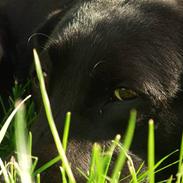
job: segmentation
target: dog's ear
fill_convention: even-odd
[[[45,45],[48,40],[54,29],[54,28],[57,24],[62,18],[65,13],[64,11],[58,10],[49,15],[45,21],[39,25],[31,36],[28,41],[28,49],[30,49],[31,50],[27,52],[32,54],[31,55],[32,60],[34,59],[32,53],[32,49],[34,49],[35,48],[39,54],[41,62],[43,72],[44,72],[46,76],[45,81],[46,85],[48,85],[48,81],[49,73],[51,69],[49,55],[45,51],[43,55],[41,52],[43,51]],[[34,98],[36,102],[36,106],[39,110],[41,102],[40,100],[41,98],[39,88],[39,84],[37,78],[37,73],[36,75],[34,64],[32,65],[33,64],[30,65],[29,76],[27,76],[31,78],[32,86],[32,91]]]
[[[16,67],[16,71],[15,75],[17,80],[21,83],[24,83],[25,81],[24,77],[25,78],[30,77],[32,74],[33,67],[32,62],[34,60],[33,55],[33,49],[35,48],[39,54],[44,48],[44,46],[54,28],[57,23],[61,18],[61,16],[63,16],[64,11],[56,10],[58,11],[53,12],[47,17],[45,21],[38,26],[33,32],[29,39],[24,42],[20,42],[16,47],[17,52],[19,60],[15,62],[18,63]],[[22,54],[22,50],[26,50],[23,52]],[[26,59],[26,65],[25,62],[24,62]]]
[[[32,50],[35,49],[36,49],[38,53],[41,53],[44,48],[45,45],[56,24],[57,24],[63,15],[64,12],[60,10],[56,10],[58,11],[53,12],[47,17],[45,21],[38,26],[34,32],[29,38],[27,47],[28,51],[27,50],[28,55],[26,55],[26,57],[31,58],[30,61],[29,65],[30,67],[29,71],[25,71],[27,72],[32,81],[33,78],[37,78],[36,74],[35,76],[35,72],[34,63],[32,66],[33,54]],[[25,78],[26,73],[25,75],[23,72],[23,77],[19,72],[16,74],[19,79],[17,80],[21,80],[21,78]],[[45,64],[45,62],[49,63],[46,61],[49,57],[48,55],[44,56],[45,58],[41,58],[42,61],[43,59]],[[16,69],[19,70],[23,70],[21,69]],[[23,46],[25,47],[24,43]],[[18,65],[23,65],[21,64],[20,64]],[[21,48],[20,50],[22,50]],[[43,55],[41,56],[43,57]]]
[[[58,10],[56,11],[51,13],[43,23],[39,25],[31,36],[30,35],[29,42],[29,47],[31,44],[31,48],[37,48],[35,49],[39,52],[41,52],[44,47],[45,44],[53,30],[55,26],[59,21],[63,15],[64,13],[64,11]]]
[[[31,45],[31,48],[36,48],[38,52],[41,52],[42,48],[43,49],[46,42],[50,36],[50,35],[54,29],[54,28],[57,24],[64,16],[68,10],[72,8],[75,1],[71,0],[66,1],[68,2],[63,2],[62,8],[54,11],[49,14],[45,21],[43,21],[43,23],[39,25],[32,35],[29,39],[29,45]]]

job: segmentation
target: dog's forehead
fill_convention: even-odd
[[[60,21],[51,35],[46,47],[48,51],[53,50],[53,54],[57,53],[56,62],[60,64],[56,64],[57,69],[63,68],[62,64],[68,65],[73,71],[80,74],[89,74],[98,63],[105,63],[105,71],[102,77],[107,78],[105,74],[112,73],[110,77],[119,80],[133,82],[140,85],[146,90],[155,93],[160,96],[172,96],[177,92],[179,85],[180,72],[182,66],[181,57],[179,51],[179,41],[180,28],[179,24],[175,18],[179,15],[174,14],[175,3],[173,5],[168,1],[144,1],[138,4],[131,1],[118,1],[117,6],[112,8],[109,6],[113,4],[112,0],[108,0],[104,9],[101,9],[104,1],[97,1],[99,3],[91,5],[96,1],[92,1],[88,4],[84,4],[79,7],[75,7],[66,15],[64,19]],[[172,32],[176,32],[174,36],[172,36]],[[174,88],[174,90],[170,92],[170,88]]]
[[[103,24],[110,24],[116,21],[121,27],[124,26],[118,23],[123,21],[125,26],[129,26],[129,30],[132,26],[144,23],[149,25],[153,22],[155,22],[153,26],[157,26],[156,22],[157,23],[163,23],[162,17],[167,20],[165,15],[172,19],[176,18],[173,12],[175,11],[177,14],[179,7],[177,1],[173,0],[153,0],[155,1],[143,0],[136,1],[124,0],[121,1],[117,0],[105,0],[107,1],[99,0],[95,0],[91,1],[82,1],[72,8],[62,17],[57,26],[55,30],[54,34],[58,32],[60,33],[62,39],[69,38],[78,34],[88,35],[92,33],[96,26]],[[110,27],[108,27],[110,31]]]
[[[57,24],[51,35],[49,40],[46,45],[46,48],[53,47],[62,50],[65,45],[70,48],[75,47],[79,50],[83,49],[83,53],[87,51],[87,49],[93,50],[96,48],[100,50],[100,52],[106,48],[108,52],[111,48],[111,47],[119,49],[119,45],[124,47],[128,50],[129,44],[134,45],[141,48],[141,44],[148,43],[152,44],[163,41],[159,39],[168,39],[172,36],[170,29],[175,29],[175,27],[180,27],[179,16],[175,13],[174,9],[176,9],[175,5],[177,1],[170,0],[158,1],[160,0],[152,1],[128,1],[108,0],[105,2],[102,0],[95,0],[93,1],[85,1],[78,6],[71,8],[61,20]],[[174,30],[175,34],[177,34],[178,30]]]

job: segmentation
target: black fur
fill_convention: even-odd
[[[72,111],[72,118],[69,145],[67,154],[78,181],[82,183],[83,179],[77,170],[78,165],[84,172],[88,169],[92,142],[98,142],[107,146],[109,142],[118,133],[123,134],[128,122],[129,112],[132,108],[136,108],[138,112],[137,122],[135,135],[131,150],[137,166],[146,159],[147,135],[148,120],[152,117],[155,121],[156,145],[156,161],[179,147],[183,124],[182,119],[183,96],[182,91],[183,51],[183,9],[181,0],[128,0],[88,0],[60,2],[44,1],[35,5],[32,1],[27,4],[18,0],[20,11],[13,7],[13,2],[2,5],[4,12],[4,16],[8,18],[10,29],[13,36],[12,43],[16,49],[15,57],[17,77],[27,77],[25,74],[30,67],[32,50],[31,45],[35,46],[39,52],[44,70],[47,74],[48,91],[57,127],[61,134],[63,127],[64,117],[67,111]],[[41,107],[38,121],[33,128],[34,146],[34,153],[39,156],[41,163],[46,161],[57,154],[45,117],[43,109]],[[137,92],[139,96],[129,100],[119,101],[113,95],[116,88],[126,88]],[[58,176],[53,180],[54,171],[50,173],[45,173],[45,178],[43,182],[57,182]],[[156,177],[166,178],[176,171],[175,167]],[[36,85],[37,83],[33,83],[34,92],[38,93]],[[171,159],[176,160],[178,156]]]

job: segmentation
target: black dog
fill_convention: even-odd
[[[57,127],[61,134],[63,127],[63,123],[66,112],[71,110],[72,118],[70,136],[67,154],[78,182],[84,182],[83,177],[77,172],[77,167],[84,171],[88,170],[92,143],[97,142],[107,146],[109,142],[118,133],[123,134],[128,123],[129,111],[133,108],[137,108],[138,114],[135,136],[131,149],[135,162],[140,163],[142,159],[146,160],[147,132],[148,121],[151,117],[155,120],[156,146],[156,155],[157,161],[161,158],[179,147],[183,127],[182,120],[183,95],[182,90],[183,52],[183,4],[181,0],[100,0],[62,1],[44,0],[37,4],[31,1],[26,2],[20,0],[14,4],[10,2],[2,3],[2,19],[6,18],[9,22],[10,42],[10,47],[16,50],[12,58],[16,64],[14,69],[18,77],[24,78],[30,67],[32,50],[28,46],[32,44],[39,50],[44,72],[47,74],[46,81]],[[34,150],[39,159],[44,162],[55,156],[57,152],[48,128],[43,109],[40,109],[39,119],[33,128]],[[52,175],[55,170],[46,176],[44,182],[57,182],[58,177]],[[168,171],[172,173],[177,170],[172,168],[163,174],[163,178],[169,177]],[[34,92],[38,92],[36,79],[33,83]],[[2,42],[0,47],[4,48]]]

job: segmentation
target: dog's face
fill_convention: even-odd
[[[90,153],[93,142],[98,142],[106,146],[114,138],[116,134],[124,134],[128,122],[130,110],[135,108],[138,111],[136,129],[131,151],[137,155],[135,160],[140,161],[137,157],[146,158],[147,128],[149,118],[155,119],[157,158],[168,153],[177,148],[182,130],[181,121],[181,109],[182,103],[181,81],[183,54],[183,12],[176,1],[138,1],[134,2],[110,0],[106,1],[100,0],[95,0],[91,2],[79,2],[59,19],[60,14],[56,15],[57,22],[53,24],[55,17],[50,18],[43,29],[45,34],[45,27],[51,27],[48,40],[44,41],[44,48],[40,53],[43,69],[46,74],[46,78],[47,87],[56,123],[59,132],[63,132],[64,118],[67,111],[72,111],[72,116],[69,143],[67,154],[74,170],[77,166],[86,172],[89,165]],[[51,154],[56,155],[55,145],[51,139],[43,109],[41,110],[38,122],[35,126],[35,135],[39,138],[43,139],[42,145],[35,143],[35,151],[43,161],[48,159]]]

